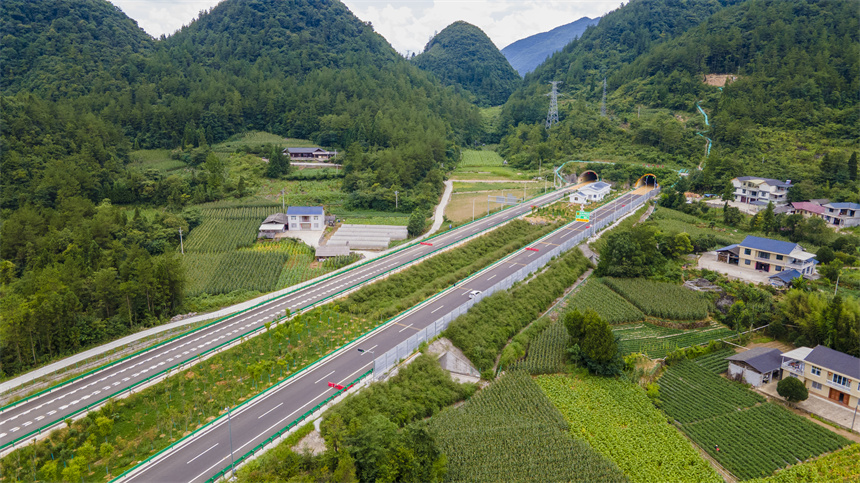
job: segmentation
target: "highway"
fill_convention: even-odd
[[[346,350],[340,352],[303,374],[232,412],[229,429],[226,419],[203,429],[172,449],[155,457],[151,462],[128,473],[122,481],[145,482],[202,482],[231,464],[231,438],[234,455],[238,457],[264,441],[289,423],[333,394],[337,390],[328,386],[329,382],[345,386],[373,367],[373,359],[398,345],[416,332],[434,323],[444,312],[445,308],[452,309],[466,302],[472,290],[484,291],[526,265],[545,248],[550,249],[588,229],[589,224],[615,216],[616,207],[636,202],[647,194],[649,186],[624,195],[591,213],[591,221],[574,223],[529,246],[538,250],[520,250],[502,262],[474,276],[379,330]]]
[[[212,348],[253,331],[271,321],[287,309],[294,311],[306,308],[366,282],[371,279],[412,261],[432,254],[503,221],[510,220],[530,211],[532,205],[542,205],[560,198],[566,189],[547,194],[429,239],[426,244],[416,244],[382,257],[374,259],[355,268],[302,288],[266,303],[131,357],[81,378],[59,385],[44,393],[22,402],[8,406],[0,412],[0,451],[10,450],[17,442],[28,441],[48,429],[46,425],[57,425],[69,417],[86,410],[103,400],[133,388],[167,369],[194,359]]]

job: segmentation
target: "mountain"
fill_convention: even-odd
[[[594,19],[584,17],[571,23],[557,27],[549,31],[533,35],[517,41],[503,48],[501,52],[518,73],[523,76],[532,71],[554,53],[560,50],[567,44],[581,36],[589,26],[596,25],[599,21],[599,17]]]
[[[111,81],[109,71],[121,57],[133,53],[148,53],[154,46],[154,40],[118,8],[103,0],[41,0],[36,2],[28,0],[4,0],[0,6],[0,30],[3,36],[0,51],[0,92],[15,92],[22,90],[58,97],[78,96],[87,92],[95,85]]]
[[[474,95],[479,105],[486,106],[493,106],[503,104],[515,88],[519,85],[520,77],[497,48],[482,30],[475,26],[461,20],[448,26],[430,40],[421,54],[412,59],[415,65],[424,70],[431,72],[445,84],[459,86]]]

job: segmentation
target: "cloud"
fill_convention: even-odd
[[[518,40],[574,21],[585,16],[593,18],[600,16],[620,6],[621,0],[464,0],[409,0],[395,1],[373,0],[342,0],[360,20],[371,22],[375,30],[389,41],[396,50],[402,53],[421,51],[434,33],[440,31],[457,20],[463,20],[481,28],[500,49]],[[220,0],[111,0],[113,4],[118,6],[152,36],[170,35],[196,18],[200,11],[209,9],[218,4]]]

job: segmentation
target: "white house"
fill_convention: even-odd
[[[609,184],[601,181],[589,184],[570,194],[570,203],[583,204],[594,203],[592,202],[600,201],[609,193],[611,188]]]
[[[287,211],[287,215],[289,219],[289,230],[309,230],[307,231],[322,230],[325,228],[324,224],[325,220],[324,208],[320,206],[311,207],[297,206],[290,206]]]
[[[776,206],[784,205],[788,202],[787,197],[788,190],[791,186],[791,180],[783,181],[773,179],[747,176],[732,179],[732,183],[734,188],[734,201],[757,206],[760,209],[764,209],[770,201]]]
[[[840,227],[847,227],[860,226],[860,204],[848,202],[840,202],[838,203],[829,203],[822,205],[825,210],[822,216],[829,224]]]

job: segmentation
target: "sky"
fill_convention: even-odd
[[[395,1],[373,0],[341,0],[361,21],[370,21],[375,31],[383,36],[401,54],[420,52],[433,35],[455,21],[464,20],[482,29],[500,50],[517,40],[572,22],[583,17],[595,18],[619,7],[622,0],[407,0]],[[188,24],[203,10],[207,10],[218,4],[221,0],[109,0],[152,36],[169,35]]]

